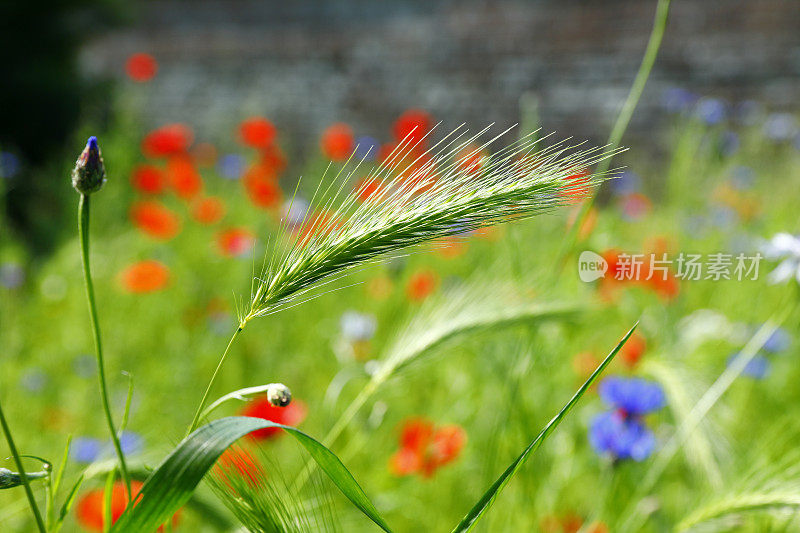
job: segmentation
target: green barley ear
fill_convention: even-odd
[[[76,162],[75,167],[72,172],[72,185],[79,193],[87,195],[99,191],[106,181],[106,174],[102,155],[97,140],[96,136],[90,136],[86,145]]]
[[[347,166],[327,188],[335,192],[320,211],[309,210],[296,237],[283,239],[291,243],[283,250],[279,244],[273,247],[271,261],[254,281],[249,306],[240,312],[240,327],[253,318],[267,315],[300,302],[296,300],[322,282],[334,281],[351,269],[411,246],[448,236],[456,236],[491,225],[528,218],[585,197],[606,177],[606,173],[592,175],[588,169],[618,151],[599,148],[583,149],[560,142],[543,149],[538,147],[534,132],[490,155],[484,155],[492,144],[505,134],[508,129],[482,145],[475,144],[488,128],[472,136],[458,128],[423,154],[406,140],[373,172],[365,186],[376,190],[366,201],[359,201],[357,190],[347,194],[341,202],[336,199],[358,169],[358,165],[348,171]],[[479,165],[464,164],[465,159],[481,161]],[[332,216],[324,214],[334,209],[334,204],[338,204]]]

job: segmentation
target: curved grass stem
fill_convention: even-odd
[[[8,425],[1,406],[0,407],[0,423],[13,458],[23,484],[30,507],[35,519],[38,528],[41,533],[45,533],[47,531],[40,512],[29,483],[29,479],[24,469],[21,459],[14,442]]]
[[[212,375],[194,415],[191,423],[186,434],[186,437],[193,432],[198,426],[210,393],[223,364],[226,359],[231,347],[236,339],[243,329],[245,323],[243,321],[237,328],[231,338]]]
[[[126,487],[128,500],[132,500],[131,485],[131,480],[116,428],[114,423],[109,401],[104,362],[97,310],[91,273],[89,257],[89,237],[90,199],[88,195],[81,194],[79,204],[78,227],[80,238],[82,262],[86,292],[97,359],[99,387],[105,416],[112,441],[119,463],[121,475]]]
[[[637,106],[651,72],[661,44],[669,14],[670,0],[659,0],[656,9],[653,26],[643,58],[628,95],[613,126],[607,142],[608,148],[612,151],[617,149],[627,128],[634,111]],[[570,228],[566,237],[554,271],[557,276],[562,272],[568,258],[578,243],[578,235],[594,203],[596,192],[583,203],[577,216]],[[608,157],[598,162],[597,173],[603,175],[608,172],[612,158]]]

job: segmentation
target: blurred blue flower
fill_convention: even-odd
[[[130,431],[123,431],[120,436],[120,446],[124,454],[128,455],[138,453],[143,447],[143,438],[137,433]]]
[[[84,378],[89,378],[94,377],[97,370],[95,357],[86,353],[76,356],[72,363],[73,370],[77,376]]]
[[[745,375],[754,379],[764,379],[769,373],[771,365],[769,360],[765,357],[760,355],[755,355],[746,365],[742,372]],[[734,362],[739,355],[739,351],[731,355],[728,359],[726,364],[729,366]]]
[[[791,346],[791,336],[784,328],[777,328],[767,340],[762,347],[766,352],[777,353],[785,351]]]
[[[636,461],[641,461],[647,458],[655,448],[656,441],[654,435],[639,418],[623,416],[620,412],[604,412],[595,416],[590,424],[589,438],[590,444],[597,453],[604,454],[610,454],[616,459],[632,459]]]
[[[715,125],[720,123],[726,118],[726,107],[723,101],[715,98],[705,97],[699,100],[696,105],[694,111],[695,116],[704,122],[709,125]]]
[[[743,190],[747,190],[753,187],[755,180],[755,173],[752,168],[740,165],[733,168],[731,172],[731,182],[736,189]]]
[[[97,439],[89,437],[75,437],[72,441],[69,454],[72,459],[77,462],[86,464],[94,462],[101,454],[103,447],[101,442]]]
[[[283,206],[282,211],[284,215],[286,224],[289,228],[293,228],[302,224],[308,212],[310,205],[308,201],[299,196],[295,196],[294,198],[286,201]]]
[[[720,228],[729,228],[737,222],[738,218],[736,211],[729,207],[725,206],[716,206],[711,211],[710,218],[713,225]]]
[[[350,342],[367,341],[373,337],[377,327],[377,322],[374,315],[360,313],[355,311],[351,310],[344,312],[340,320],[340,325],[342,336]]]
[[[0,264],[0,286],[10,289],[15,289],[20,287],[24,283],[25,277],[25,272],[20,265],[11,262]]]
[[[32,369],[24,374],[21,379],[21,386],[26,390],[34,393],[42,391],[48,385],[48,377],[46,373],[40,369]]]
[[[673,87],[664,91],[662,98],[662,105],[665,110],[671,113],[679,113],[688,110],[697,100],[697,96],[689,90],[677,87]]]
[[[598,392],[603,401],[610,407],[624,411],[626,416],[640,416],[662,408],[666,403],[664,392],[658,383],[635,377],[629,378],[617,376],[612,376],[604,379],[599,386]]]
[[[243,156],[236,154],[226,154],[219,159],[217,166],[219,172],[225,179],[236,180],[240,178],[244,170],[246,162]]]
[[[363,159],[370,161],[376,159],[380,148],[380,144],[378,140],[369,136],[361,136],[355,140],[356,146],[355,153],[355,157],[360,160]]]
[[[795,278],[800,283],[800,238],[788,233],[782,232],[773,236],[771,240],[762,245],[762,250],[767,260],[781,260],[778,266],[769,274],[768,279],[771,284],[783,283]]]
[[[19,158],[14,154],[10,152],[0,152],[0,178],[11,178],[18,174],[21,168],[21,164]]]
[[[633,193],[639,190],[641,183],[641,179],[638,174],[626,170],[619,175],[616,179],[613,179],[609,182],[613,192],[618,195],[623,195]]]
[[[763,125],[763,133],[769,139],[776,142],[783,142],[791,140],[798,133],[798,127],[794,116],[788,113],[776,113],[768,116]]]

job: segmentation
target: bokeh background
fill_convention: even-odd
[[[92,257],[115,416],[122,412],[131,378],[135,388],[124,445],[137,469],[156,464],[178,441],[236,323],[235,294],[247,294],[255,260],[284,217],[296,232],[307,204],[327,167],[339,171],[356,142],[392,147],[415,121],[443,122],[434,138],[464,123],[473,131],[495,122],[495,132],[511,126],[604,145],[638,69],[654,22],[655,0],[572,1],[179,1],[61,0],[43,5],[14,1],[0,3],[0,396],[21,450],[60,461],[68,434],[76,437],[65,470],[68,483],[87,473],[78,502],[95,502],[112,459],[96,388],[97,371],[87,321],[75,224],[76,196],[68,176],[88,135],[98,135],[110,176],[92,208]],[[664,283],[580,282],[574,258],[556,265],[580,206],[572,204],[550,215],[420,247],[414,254],[355,272],[352,286],[250,324],[235,346],[214,395],[278,380],[288,384],[296,398],[291,410],[278,413],[262,402],[227,404],[218,413],[276,417],[322,439],[402,339],[435,337],[459,320],[489,323],[430,348],[386,382],[352,418],[333,447],[397,531],[448,530],[570,396],[632,323],[642,320],[636,337],[607,372],[622,379],[643,378],[665,396],[663,405],[633,419],[653,441],[637,458],[602,450],[591,438],[595,420],[615,410],[594,388],[503,494],[482,526],[485,531],[626,532],[632,520],[648,533],[670,530],[693,510],[727,509],[767,494],[776,505],[736,519],[726,531],[797,531],[800,495],[798,321],[796,283],[770,284],[766,275],[776,264],[764,261],[759,280],[679,281],[672,271]],[[621,144],[630,149],[613,159],[621,178],[604,185],[579,232],[580,246],[612,260],[621,252],[757,253],[775,233],[798,233],[797,198],[800,176],[800,11],[797,0],[674,0],[659,55]],[[794,312],[674,453],[664,460],[664,446],[767,318],[787,307]],[[268,466],[271,482],[297,475],[308,457],[286,435],[275,432],[243,445]],[[233,528],[233,517],[205,483],[197,493],[206,510],[187,505],[177,530],[210,532]],[[320,475],[310,491],[284,491],[289,498],[330,498],[341,531],[370,531],[371,526]],[[399,464],[409,428],[451,448],[434,468]],[[0,532],[33,530],[21,490],[0,491]],[[557,307],[558,312],[493,323],[508,300],[521,305]],[[87,504],[69,513],[64,531],[97,530],[98,509]],[[511,285],[513,294],[479,291],[499,279]],[[346,182],[356,192],[369,171],[364,169]],[[296,204],[288,205],[301,175]],[[664,466],[643,489],[656,464]]]

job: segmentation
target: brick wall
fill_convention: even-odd
[[[158,76],[145,86],[124,85],[123,98],[137,105],[147,126],[182,120],[194,125],[203,137],[226,138],[233,124],[249,114],[264,114],[277,122],[291,143],[303,146],[331,121],[345,120],[363,134],[384,136],[393,118],[408,106],[424,107],[451,126],[463,122],[476,127],[491,122],[509,124],[519,120],[519,97],[527,92],[538,98],[543,126],[565,135],[602,140],[633,79],[651,29],[655,0],[533,1],[341,0],[322,2],[235,0],[169,1],[141,2],[135,25],[103,36],[84,48],[81,61],[86,71],[121,76],[126,55],[140,50],[152,53],[161,64]],[[795,0],[676,0],[657,66],[632,125],[631,135],[647,136],[660,119],[659,105],[664,89],[679,86],[733,101],[750,97],[777,109],[796,109],[800,85],[800,2]]]

